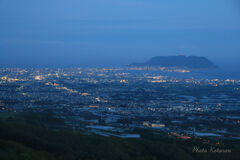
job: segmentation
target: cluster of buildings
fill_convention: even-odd
[[[162,132],[184,139],[189,139],[194,136],[205,137],[203,136],[239,139],[240,135],[240,80],[223,79],[213,78],[196,78],[169,76],[164,74],[168,69],[150,71],[131,68],[79,68],[57,69],[44,68],[32,69],[11,69],[5,68],[0,70],[0,112],[51,112],[55,116],[64,120],[66,126],[102,135],[108,136],[115,135],[121,137],[140,137],[134,130],[138,128],[147,129],[158,132]],[[178,71],[181,74],[189,74],[190,71]]]

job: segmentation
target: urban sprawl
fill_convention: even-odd
[[[105,136],[116,136],[124,138],[138,138],[140,136],[135,129],[146,129],[166,134],[166,135],[183,139],[201,138],[224,139],[231,139],[236,140],[240,139],[240,80],[234,79],[208,78],[188,78],[173,76],[166,76],[170,72],[180,74],[191,74],[191,71],[186,69],[166,68],[82,68],[54,69],[46,68],[36,69],[2,68],[0,71],[0,112],[50,112],[56,117],[64,120],[65,127],[70,127],[73,129],[80,130]]]

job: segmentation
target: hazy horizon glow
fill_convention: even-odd
[[[239,43],[240,31],[240,2],[237,0],[203,0],[199,1],[185,0],[117,0],[93,0],[89,1],[81,0],[72,0],[68,1],[60,0],[43,0],[39,1],[25,0],[20,1],[16,0],[0,0],[0,66],[111,66],[125,65],[134,62],[142,62],[154,56],[175,55],[181,54],[185,55],[204,56],[208,58],[220,66],[229,67],[239,66],[238,61],[240,58],[240,47]]]

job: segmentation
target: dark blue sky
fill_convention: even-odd
[[[0,64],[10,66],[17,66],[21,65],[30,66],[46,66],[50,65],[65,66],[85,66],[108,65],[124,65],[136,61],[144,61],[152,56],[163,55],[176,55],[181,54],[188,55],[205,56],[219,65],[232,67],[238,65],[240,58],[240,4],[239,0],[41,0],[37,1],[29,0],[0,0]]]

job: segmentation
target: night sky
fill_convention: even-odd
[[[205,56],[222,67],[227,67],[229,68],[239,66],[240,54],[240,0],[37,0],[0,0],[0,65],[12,67],[19,66],[57,66],[62,67],[77,66],[81,67],[108,66],[126,65],[132,62],[140,62],[145,61],[153,56],[174,55],[186,55]]]

